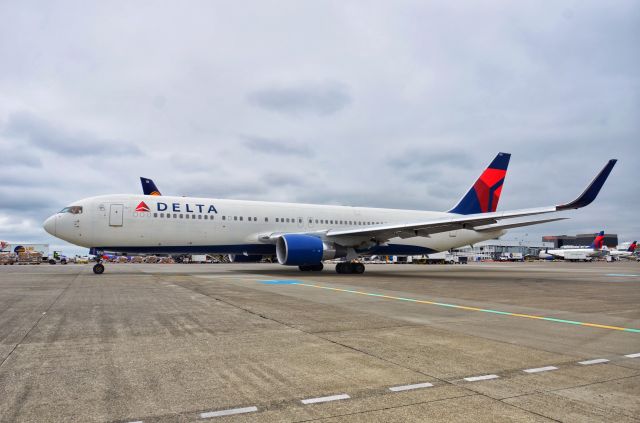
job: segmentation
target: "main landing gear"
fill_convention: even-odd
[[[351,263],[353,262],[341,262],[336,265],[336,272],[340,274],[360,274],[364,273],[365,269],[364,264],[357,262]]]
[[[299,266],[299,270],[302,271],[322,271],[323,269],[323,264],[321,263],[313,265],[303,265]]]
[[[100,262],[99,262],[93,266],[93,272],[98,275],[103,273],[105,269],[104,265]]]

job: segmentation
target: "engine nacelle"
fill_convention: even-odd
[[[328,243],[324,242],[319,238],[314,236],[297,234],[287,234],[278,238],[276,246],[276,254],[279,263],[283,265],[290,265],[295,266],[320,264],[322,261],[346,256],[347,252],[346,248],[333,243]]]
[[[228,257],[230,261],[230,262],[237,263],[251,263],[260,262],[264,256],[260,255],[255,255],[233,254],[229,254]]]

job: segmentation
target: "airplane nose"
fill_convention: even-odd
[[[54,236],[56,236],[56,216],[54,215],[45,220],[46,221],[42,224],[46,232]]]

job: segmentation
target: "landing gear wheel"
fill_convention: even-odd
[[[103,264],[102,263],[98,263],[93,266],[93,272],[96,274],[101,274],[103,273],[105,269]]]
[[[336,272],[340,274],[360,274],[364,273],[365,269],[364,264],[358,262],[354,263],[348,262],[341,262],[336,265]]]
[[[300,265],[299,268],[300,271],[322,271],[323,269],[323,264],[321,263],[313,265]]]

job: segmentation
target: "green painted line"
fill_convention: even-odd
[[[509,312],[490,309],[484,309],[476,307],[451,304],[432,301],[401,297],[397,297],[389,295],[337,288],[306,283],[295,281],[294,285],[321,289],[338,292],[342,292],[382,298],[386,299],[438,306],[470,311],[475,311],[501,315],[539,320],[543,320],[552,322],[568,324],[579,326],[596,328],[622,331],[636,333],[640,333],[640,329],[634,328],[629,328],[607,325],[569,320],[550,317],[532,315],[520,313]]]

